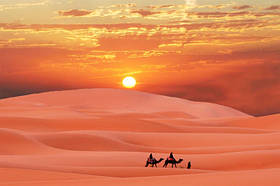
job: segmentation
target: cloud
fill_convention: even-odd
[[[232,17],[238,17],[248,15],[252,14],[251,13],[246,11],[241,11],[239,12],[188,12],[187,14],[190,16],[195,16],[199,18],[215,18]]]
[[[164,5],[152,5],[146,6],[146,8],[151,9],[158,9],[156,10],[163,9],[172,9],[176,8],[176,5],[168,4]]]
[[[207,75],[207,72],[204,73],[204,79],[194,81],[190,81],[189,78],[195,78],[193,77],[185,77],[185,81],[173,83],[172,87],[169,82],[167,87],[163,84],[158,84],[157,89],[153,92],[164,94],[170,96],[180,97],[185,99],[197,101],[210,102],[232,107],[241,111],[257,116],[268,115],[280,112],[279,103],[280,105],[280,79],[278,78],[280,75],[280,62],[271,63],[269,60],[263,63],[259,63],[231,66],[222,68],[215,74]],[[152,89],[153,85],[151,85],[143,88],[148,91]],[[186,73],[192,76],[190,72]],[[177,73],[181,73],[178,70]],[[263,74],[269,74],[266,76]]]
[[[242,5],[240,6],[236,6],[232,7],[233,9],[240,10],[251,8],[253,7],[249,5]]]
[[[77,9],[71,9],[73,10],[68,10],[64,11],[62,10],[57,13],[61,16],[64,16],[69,17],[67,16],[73,17],[77,17],[86,16],[92,13],[93,12],[89,10]]]
[[[196,4],[196,0],[185,0],[186,5],[189,6],[195,6]]]
[[[123,4],[121,5],[113,5],[104,7],[100,7],[96,9],[90,10],[82,9],[62,10],[57,13],[63,17],[80,17],[95,18],[99,18],[114,19],[110,21],[119,22],[124,22],[120,20],[128,20],[132,23],[146,23],[147,19],[154,21],[159,21],[163,22],[170,21],[184,21],[192,19],[194,21],[202,21],[207,18],[207,19],[218,20],[216,19],[224,20],[225,17],[228,20],[235,19],[239,19],[251,17],[273,17],[280,15],[276,12],[261,12],[256,10],[248,11],[241,11],[249,8],[253,8],[252,6],[248,5],[235,6],[231,8],[240,11],[229,11],[224,8],[228,7],[233,5],[207,5],[195,6],[195,11],[188,11],[190,10],[187,5],[155,5],[145,6],[145,9],[141,8],[140,9],[134,4]],[[213,10],[218,10],[224,9],[224,11],[210,11]],[[277,8],[276,6],[272,6],[273,9]],[[206,8],[209,11],[205,11]],[[200,11],[199,9],[204,9]]]
[[[37,0],[39,1],[30,2],[16,3],[10,2],[12,3],[5,4],[5,3],[1,5],[0,3],[0,11],[11,10],[15,9],[26,8],[34,6],[44,6],[48,4],[49,2],[49,0]]]
[[[144,17],[156,14],[159,14],[161,12],[154,12],[149,10],[139,9],[140,10],[135,10],[131,11],[131,13],[135,13],[139,14]]]
[[[273,5],[271,6],[264,9],[265,10],[280,10],[280,5]]]
[[[44,25],[7,24],[0,24],[0,35],[7,35],[0,42],[0,47],[51,47],[72,49],[79,48],[83,50],[97,48],[100,50],[145,50],[159,50],[157,49],[165,50],[180,51],[192,46],[209,45],[209,43],[216,45],[227,45],[231,46],[236,45],[253,43],[257,41],[260,43],[267,42],[277,39],[275,36],[259,34],[262,29],[269,28],[277,28],[279,22],[253,19],[246,19],[242,20],[230,20],[210,22],[201,23],[185,22],[178,24],[154,25],[135,24],[131,23],[117,24],[66,24]],[[246,32],[255,30],[254,34],[247,34]],[[222,33],[221,35],[217,33]]]

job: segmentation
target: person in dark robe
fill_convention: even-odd
[[[174,155],[173,157],[173,152],[171,152],[168,159],[171,161],[175,160]]]
[[[187,169],[191,169],[191,161],[189,161],[188,164]]]
[[[152,162],[154,159],[152,153],[150,153],[148,160],[148,162]]]

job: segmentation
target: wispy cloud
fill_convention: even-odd
[[[7,4],[3,4],[1,5],[0,3],[0,11],[10,10],[14,9],[25,8],[35,6],[41,6],[45,5],[49,3],[49,0],[41,0],[37,1],[22,3],[12,3],[12,2]]]
[[[271,6],[264,9],[265,10],[280,10],[280,5],[273,5]]]
[[[237,10],[241,10],[251,8],[253,7],[250,5],[241,5],[239,6],[233,6],[232,8]]]
[[[64,11],[62,10],[57,13],[61,16],[65,16],[76,17],[84,16],[88,15],[92,13],[92,11],[88,10],[81,10],[83,9],[79,10],[77,9],[74,9],[70,10],[66,10]]]
[[[149,10],[139,9],[140,10],[135,10],[131,11],[131,13],[135,13],[139,14],[144,17],[146,16],[155,15],[153,14],[158,14],[161,12],[154,12]]]

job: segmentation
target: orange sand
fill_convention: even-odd
[[[162,186],[166,185],[215,186],[241,186],[280,185],[280,115],[275,115],[256,118],[227,107],[214,104],[197,102],[134,91],[107,89],[88,89],[45,93],[0,100],[0,185],[35,186],[86,185],[149,185]],[[166,158],[172,150],[177,159],[181,158],[185,160],[176,168],[162,168],[163,162],[159,164],[159,168],[144,167],[148,153],[153,152],[156,158]],[[192,163],[192,170],[186,169],[186,164],[190,159]]]

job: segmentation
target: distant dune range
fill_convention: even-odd
[[[200,186],[204,185],[219,186],[277,185],[280,181],[280,115],[274,115],[262,117],[254,117],[225,106],[215,104],[189,101],[182,99],[128,90],[110,89],[85,89],[80,90],[51,92],[5,99],[0,101],[0,185],[16,185],[20,186],[51,185],[57,186],[62,185],[131,185],[187,185]],[[162,162],[158,168],[145,168],[144,165],[149,153],[153,152],[156,158],[166,158],[172,150],[176,157],[185,159],[177,168],[162,168]],[[190,159],[192,163],[192,170],[186,169],[186,164]]]

